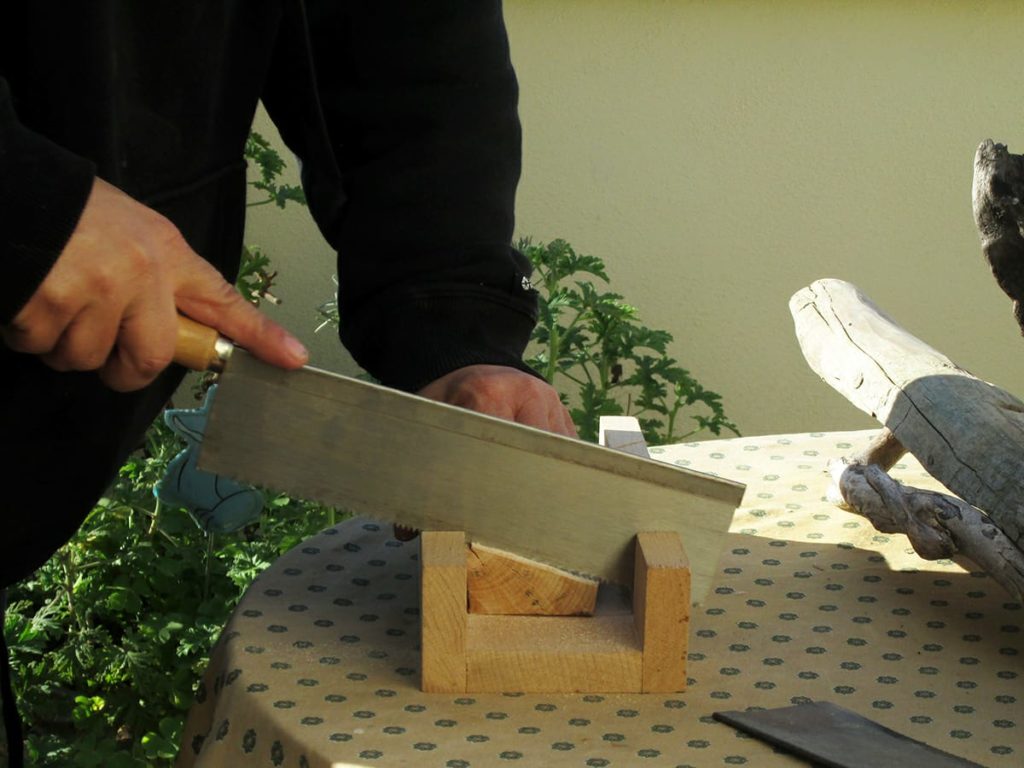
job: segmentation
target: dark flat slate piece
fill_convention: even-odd
[[[905,736],[849,710],[828,702],[813,702],[784,708],[742,711],[715,712],[712,717],[825,768],[906,768],[919,765],[931,768],[984,768],[979,765]]]

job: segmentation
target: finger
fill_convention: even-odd
[[[555,393],[546,388],[535,393],[523,406],[516,415],[515,421],[558,434],[571,437],[576,437],[576,431],[567,411]]]
[[[51,351],[59,341],[62,327],[56,323],[25,325],[16,324],[12,323],[3,327],[2,334],[5,345],[14,351],[29,354],[45,354]]]
[[[66,328],[74,319],[80,307],[53,301],[37,292],[28,303],[3,329],[3,338],[6,345],[14,351],[30,354],[43,355],[52,352],[58,344]]]
[[[151,297],[127,308],[120,322],[115,348],[99,372],[100,378],[107,386],[116,391],[127,392],[141,389],[153,381],[171,363],[177,334],[177,314],[172,295],[168,292]]]
[[[569,411],[565,406],[560,403],[562,419],[562,427],[561,434],[574,438],[578,438],[578,431]]]
[[[548,425],[546,429],[554,433],[570,437],[576,437],[575,429],[565,407],[555,393],[551,392],[549,397],[544,398],[548,408],[547,421],[548,419]]]
[[[247,301],[207,263],[196,257],[202,264],[192,264],[185,281],[176,292],[177,307],[188,316],[217,330],[265,362],[286,369],[298,368],[308,362],[309,353],[298,339]]]
[[[119,327],[120,312],[104,303],[94,303],[87,306],[65,328],[63,333],[51,350],[40,357],[47,366],[59,371],[90,371],[100,369],[110,356],[117,338]]]

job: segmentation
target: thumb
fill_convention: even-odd
[[[301,342],[284,328],[270,319],[242,297],[214,268],[197,256],[187,277],[179,286],[175,298],[178,309],[193,319],[213,328],[266,363],[285,369],[298,368],[308,362],[309,353]]]

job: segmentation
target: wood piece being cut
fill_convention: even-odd
[[[505,615],[588,616],[593,614],[597,595],[598,582],[509,552],[472,543],[467,551],[467,580],[469,612],[475,614]]]

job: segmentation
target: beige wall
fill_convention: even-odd
[[[525,168],[517,206],[518,232],[542,241],[560,237],[607,261],[614,288],[639,307],[645,322],[675,334],[674,354],[705,386],[721,393],[727,410],[746,435],[861,427],[874,424],[809,372],[796,344],[786,303],[793,291],[822,276],[853,281],[903,325],[978,375],[1018,394],[1024,389],[1024,349],[1009,311],[980,254],[970,210],[971,163],[978,141],[990,136],[1024,153],[1024,72],[1017,53],[1024,24],[1024,5],[1007,2],[711,2],[616,0],[506,0],[506,12],[521,89]],[[278,255],[293,328],[312,331],[312,305],[327,295],[332,257],[307,224],[261,214],[250,237]],[[322,338],[317,357],[326,367],[345,367],[332,339]],[[319,271],[302,274],[284,256],[314,254]]]

